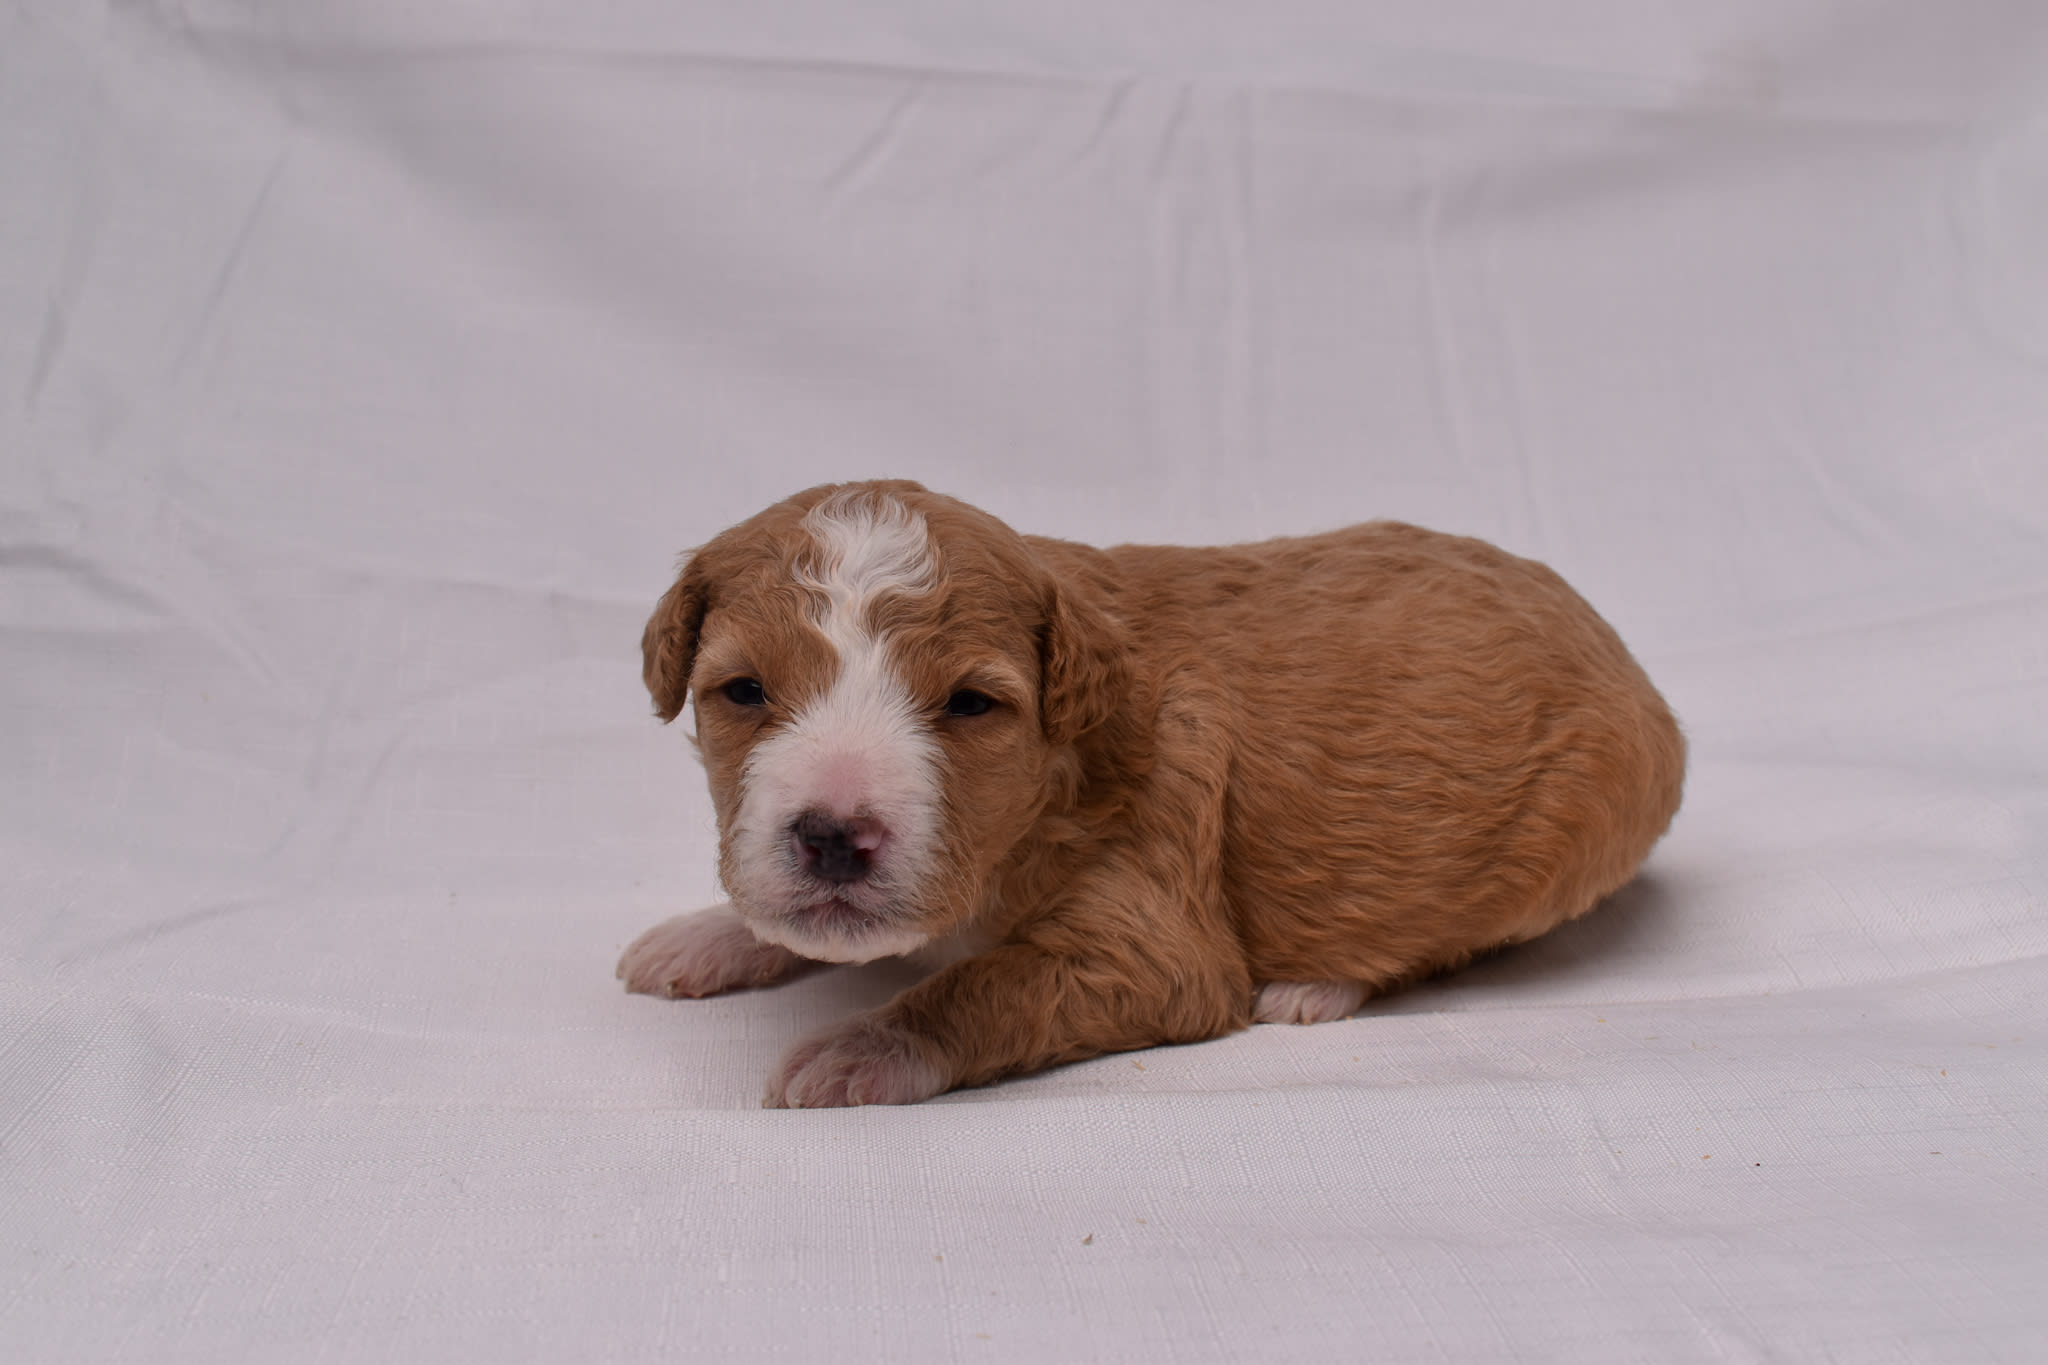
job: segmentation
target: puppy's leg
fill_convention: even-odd
[[[1302,982],[1270,982],[1261,987],[1253,1011],[1254,1020],[1265,1023],[1313,1024],[1345,1017],[1357,1010],[1367,996],[1366,988],[1359,983],[1342,981],[1306,981]]]
[[[672,918],[643,933],[623,952],[616,973],[629,991],[671,997],[697,997],[776,984],[818,965],[786,949],[759,941],[729,903],[695,913]]]
[[[772,1074],[763,1102],[767,1107],[825,1107],[873,1103],[911,1103],[954,1088],[1109,1052],[1213,1037],[1245,1026],[1248,983],[1232,980],[1228,972],[1131,971],[1129,961],[1066,957],[1031,943],[1013,943],[946,968],[881,1008],[842,1022],[792,1047]]]
[[[938,1063],[934,1048],[888,1019],[886,1009],[859,1014],[814,1033],[792,1046],[780,1061],[763,1096],[764,1108],[812,1108],[915,1103],[945,1090],[952,1084]]]

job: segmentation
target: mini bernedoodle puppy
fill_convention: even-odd
[[[792,1108],[905,1102],[1115,1050],[1212,1038],[1257,1022],[1315,1023],[1352,1014],[1366,998],[1578,917],[1629,879],[1679,807],[1685,746],[1671,712],[1611,628],[1552,571],[1483,543],[1387,522],[1233,548],[1091,547],[1019,534],[985,513],[906,481],[820,486],[767,509],[694,552],[645,629],[644,679],[665,722],[691,697],[720,832],[719,874],[732,902],[657,925],[626,949],[618,970],[630,991],[693,997],[778,983],[813,965],[912,954],[936,969],[890,1003],[796,1043],[771,1075],[764,1103]]]

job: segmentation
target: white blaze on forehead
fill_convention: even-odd
[[[847,647],[872,643],[865,626],[868,605],[886,593],[922,594],[931,588],[935,571],[928,530],[923,517],[890,496],[854,493],[834,494],[810,510],[802,524],[813,540],[814,557],[795,568],[798,581],[822,596],[822,611],[814,618],[844,657]]]
[[[835,648],[838,669],[828,689],[750,753],[741,775],[741,803],[733,833],[740,885],[730,888],[760,933],[807,956],[857,962],[914,949],[927,937],[910,922],[866,934],[806,929],[800,911],[829,894],[803,876],[790,842],[791,825],[807,811],[879,820],[888,834],[868,879],[836,890],[840,898],[886,917],[892,912],[914,916],[913,904],[937,854],[940,800],[937,741],[891,663],[888,640],[868,628],[869,609],[883,594],[928,592],[937,574],[924,518],[891,497],[856,492],[831,496],[811,510],[802,523],[812,540],[811,552],[794,567],[795,580],[814,594],[812,621]]]

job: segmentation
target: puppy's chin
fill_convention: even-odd
[[[914,952],[925,945],[932,935],[922,929],[859,908],[843,900],[832,898],[813,904],[768,912],[742,904],[737,908],[756,937],[817,962],[856,964]]]

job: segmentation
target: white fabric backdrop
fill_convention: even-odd
[[[2041,1360],[2048,1342],[2048,10],[2034,0],[1373,0],[687,3],[683,0],[4,0],[0,27],[0,1356],[12,1360]],[[900,1111],[761,1112],[759,1083],[789,1039],[902,983],[886,965],[697,1005],[625,997],[610,974],[641,927],[714,897],[709,802],[681,735],[656,726],[637,678],[637,631],[681,548],[814,481],[915,476],[1038,532],[1093,539],[1240,540],[1392,515],[1489,537],[1558,566],[1622,629],[1687,722],[1695,755],[1684,811],[1641,882],[1566,932],[1335,1023],[1102,1060]]]

